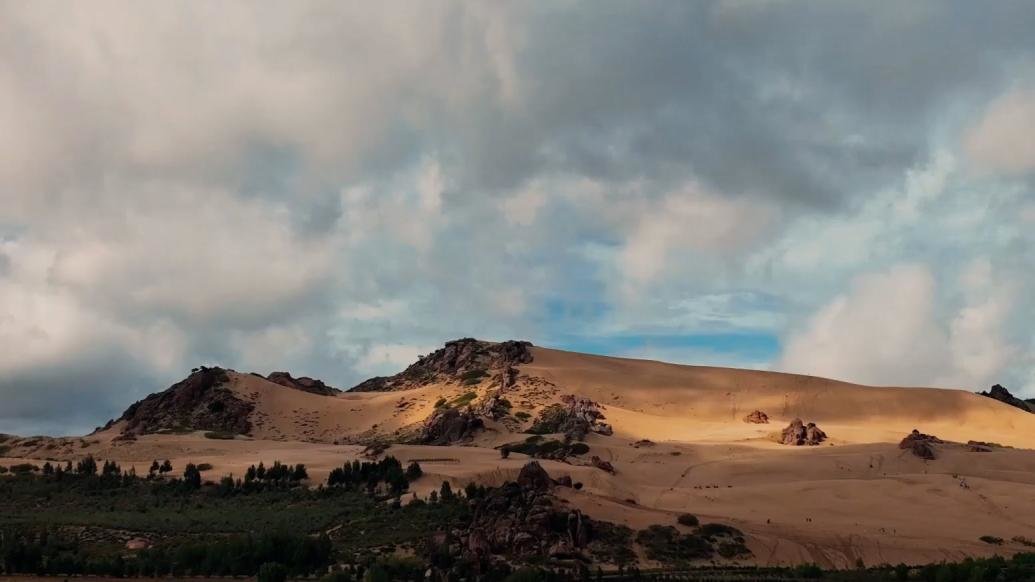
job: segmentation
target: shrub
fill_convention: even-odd
[[[581,442],[570,445],[569,450],[570,454],[575,455],[582,455],[588,453],[590,449],[589,446]]]
[[[282,564],[274,562],[268,562],[261,565],[259,568],[257,576],[257,582],[285,582],[287,578],[287,570]]]
[[[705,538],[726,537],[743,540],[743,535],[741,531],[729,525],[714,523],[701,525],[697,532],[698,534]]]
[[[823,577],[823,571],[817,564],[801,564],[792,569],[792,571],[797,577],[807,579],[817,579]]]
[[[481,382],[481,380],[489,373],[484,369],[475,369],[464,373],[459,377],[464,385],[475,385]]]
[[[989,544],[996,545],[1002,545],[1004,541],[1002,538],[994,536],[988,535],[982,535],[979,539],[984,542]]]
[[[469,404],[475,400],[478,396],[476,392],[470,391],[458,397],[451,402],[451,405],[455,407],[460,407],[465,406]]]
[[[541,410],[537,419],[528,432],[536,434],[550,434],[560,432],[561,427],[567,419],[567,412],[565,408],[558,404],[553,404]]]
[[[699,519],[695,515],[689,514],[681,514],[677,520],[680,525],[691,527],[697,527],[699,524]]]
[[[518,419],[524,421],[530,418],[531,414],[525,411],[519,411],[514,414],[514,416]]]
[[[653,525],[648,528],[639,532],[636,537],[636,542],[644,547],[648,558],[666,563],[683,563],[690,560],[711,558],[713,551],[709,542],[702,537],[692,534],[681,534],[675,527],[669,526]]]
[[[416,461],[412,461],[407,467],[405,474],[406,479],[411,482],[415,481],[421,477],[423,473],[421,466]]]
[[[208,471],[214,468],[213,467],[210,463],[201,463],[197,465],[197,470],[201,472]]]
[[[448,405],[447,401],[444,397],[440,397],[434,404],[434,408],[439,409],[437,408],[447,407]]]
[[[0,474],[4,474],[8,472],[8,468],[4,466],[0,466]]]
[[[9,471],[13,474],[26,474],[35,472],[39,471],[39,466],[29,463],[20,463],[9,467]]]
[[[208,439],[219,440],[234,440],[236,435],[232,433],[221,431],[212,431],[204,433],[204,437]]]

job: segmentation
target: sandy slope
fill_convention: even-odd
[[[521,367],[522,378],[506,397],[530,415],[563,394],[576,394],[598,400],[616,435],[589,437],[590,453],[611,461],[618,471],[613,476],[590,466],[585,459],[543,463],[552,476],[570,475],[585,486],[582,491],[562,490],[564,499],[595,517],[642,528],[652,523],[674,523],[679,512],[691,512],[709,520],[731,523],[747,532],[755,561],[762,564],[810,562],[850,568],[858,558],[869,564],[930,561],[1025,549],[1014,541],[995,548],[977,540],[982,535],[1035,537],[1035,473],[1035,416],[964,391],[921,388],[866,387],[813,377],[611,358],[533,348],[534,362]],[[406,391],[320,396],[283,388],[254,376],[234,373],[231,388],[256,403],[254,437],[227,441],[205,439],[202,434],[144,436],[133,442],[111,441],[119,428],[92,436],[88,445],[35,452],[34,458],[75,456],[87,452],[137,465],[143,471],[153,458],[170,458],[178,468],[188,461],[212,463],[210,478],[242,471],[257,461],[305,462],[315,480],[323,479],[330,469],[361,454],[362,445],[333,444],[414,429],[430,412],[439,397],[453,398],[471,389],[450,383]],[[494,422],[472,447],[394,446],[389,453],[405,461],[419,459],[427,475],[413,487],[422,496],[447,478],[459,487],[471,480],[494,485],[514,477],[526,459],[516,454],[503,461],[492,446],[525,438]],[[958,445],[942,445],[936,461],[924,461],[897,448],[897,442],[913,427],[951,441],[992,441],[1016,447],[977,453]],[[817,422],[832,438],[819,447],[794,448],[776,444],[768,437],[795,417]],[[765,410],[773,420],[769,425],[748,425],[740,419],[754,409]],[[632,446],[639,439],[651,439],[653,446]]]

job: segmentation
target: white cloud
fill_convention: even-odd
[[[1035,170],[1035,142],[1032,138],[1035,133],[1035,89],[1019,88],[1010,91],[993,101],[980,118],[967,132],[964,139],[965,150],[970,160],[981,170],[1011,174],[1023,174]]]
[[[854,280],[849,291],[835,298],[813,315],[806,325],[789,337],[778,368],[782,370],[843,379],[866,384],[891,385],[936,385],[975,389],[999,381],[1013,364],[1018,349],[1005,336],[1005,322],[1013,306],[1010,290],[996,287],[988,261],[976,260],[960,274],[966,297],[947,326],[940,323],[939,304],[941,299],[933,273],[923,265],[899,265],[887,271],[860,276]]]

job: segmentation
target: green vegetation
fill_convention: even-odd
[[[434,408],[437,409],[448,406],[448,402],[447,401],[444,397],[440,397],[434,404]]]
[[[522,421],[526,421],[527,419],[531,418],[531,414],[526,411],[517,411],[519,412],[514,413],[514,417]]]
[[[691,514],[682,514],[677,518],[677,522],[681,525],[692,527],[696,527],[699,525],[699,521],[697,517]]]
[[[681,534],[675,527],[669,526],[653,525],[648,528],[639,532],[636,537],[636,542],[645,548],[648,558],[669,564],[684,564],[692,560],[700,560],[712,558],[713,552],[712,546],[705,538],[692,534]]]
[[[204,437],[208,439],[219,440],[234,440],[236,436],[235,434],[229,432],[219,431],[211,431],[204,433]]]
[[[561,459],[571,456],[585,455],[590,449],[587,444],[579,442],[569,443],[553,439],[547,440],[539,435],[532,435],[522,442],[504,444],[500,450],[503,458],[514,452],[524,454],[534,458],[555,459]]]
[[[989,544],[996,545],[1002,545],[1005,541],[1000,537],[988,535],[982,535],[979,539],[984,542]]]
[[[567,413],[565,408],[558,404],[553,404],[541,410],[538,417],[528,432],[535,434],[551,434],[560,432],[561,426],[567,419]]]
[[[483,369],[473,369],[461,375],[460,379],[463,384],[469,386],[479,384],[488,374],[487,370]]]
[[[478,397],[477,393],[473,391],[469,391],[451,401],[450,405],[454,407],[462,407],[467,405],[474,401]]]

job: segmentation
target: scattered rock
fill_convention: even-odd
[[[273,372],[265,378],[269,381],[290,388],[306,392],[320,395],[331,396],[341,393],[342,391],[327,385],[320,380],[304,376],[297,378],[292,377],[290,373],[286,372]]]
[[[989,391],[982,391],[977,394],[988,397],[1028,412],[1035,412],[1035,407],[1029,403],[1012,395],[1006,388],[999,384],[994,384]]]
[[[595,455],[591,457],[591,464],[595,467],[611,474],[615,474],[615,469],[612,463],[604,460],[599,457]]]
[[[462,410],[454,408],[437,408],[425,422],[417,438],[417,444],[434,445],[450,445],[470,440],[479,431],[484,427],[484,421],[469,407]]]
[[[463,381],[490,375],[504,388],[511,386],[518,375],[515,366],[532,362],[531,342],[513,340],[496,343],[467,338],[446,342],[443,348],[421,358],[402,372],[393,376],[371,378],[352,388],[353,392],[402,390],[443,381]]]
[[[934,436],[921,433],[916,429],[912,429],[914,430],[899,443],[899,449],[907,450],[919,458],[927,460],[934,460],[936,456],[935,450],[932,444],[939,444],[945,442]]]
[[[744,423],[760,424],[769,424],[769,419],[766,413],[760,410],[755,410],[743,418]]]
[[[816,423],[809,422],[806,426],[801,419],[796,418],[781,432],[781,444],[796,446],[814,446],[819,444],[827,438],[827,434],[814,424]]]
[[[655,443],[648,439],[643,439],[630,444],[635,448],[654,447]]]
[[[498,390],[486,395],[477,406],[476,414],[494,420],[498,420],[509,414],[512,404],[504,398]]]

